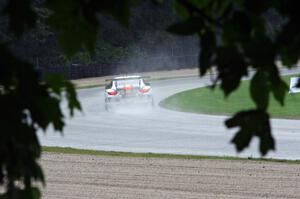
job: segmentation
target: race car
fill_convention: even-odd
[[[140,105],[140,102],[149,104],[154,107],[154,101],[152,93],[152,89],[149,83],[146,83],[144,79],[149,77],[144,77],[136,75],[134,76],[119,76],[114,78],[110,80],[105,80],[110,82],[105,88],[105,110],[109,110],[112,106],[112,104],[123,104],[128,105],[132,103],[136,104],[138,102]]]

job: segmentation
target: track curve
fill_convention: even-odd
[[[109,112],[105,111],[104,106],[104,101],[103,88],[82,89],[77,92],[84,111],[83,113],[77,113],[75,117],[71,119],[66,119],[66,125],[63,136],[58,133],[54,133],[50,127],[45,134],[40,132],[39,137],[43,146],[53,146],[112,151],[141,152],[183,154],[206,155],[254,157],[260,157],[258,150],[258,140],[253,140],[250,147],[242,153],[237,154],[233,145],[230,144],[230,140],[237,129],[229,130],[224,127],[224,120],[229,117],[177,112],[164,109],[158,106],[158,102],[167,97],[178,92],[198,87],[209,85],[211,81],[209,76],[201,78],[185,78],[154,81],[152,85],[155,95],[156,106],[153,108],[145,107],[147,108],[133,106],[119,107]],[[300,137],[300,120],[273,119],[272,122],[273,133],[276,139],[276,152],[269,153],[267,157],[287,159],[300,159],[299,149]],[[282,70],[284,74],[300,73],[299,69],[291,71]],[[67,112],[66,104],[62,104],[64,112]]]

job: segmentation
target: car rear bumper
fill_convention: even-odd
[[[148,94],[141,94],[137,95],[122,95],[111,97],[107,97],[107,101],[112,102],[128,101],[137,100],[141,100],[139,101],[145,100],[143,101],[149,100],[153,98],[153,96]]]

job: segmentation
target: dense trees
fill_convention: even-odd
[[[191,50],[197,53],[196,45],[187,45],[182,48],[180,44],[181,38],[167,34],[165,30],[169,24],[176,21],[178,17],[172,8],[171,0],[169,0],[160,6],[156,6],[150,1],[144,1],[134,5],[131,9],[131,15],[129,19],[129,26],[125,27],[121,25],[109,16],[100,13],[97,19],[102,23],[101,30],[97,36],[96,47],[93,54],[89,54],[88,50],[83,48],[70,58],[67,58],[63,53],[58,43],[57,37],[58,33],[55,29],[51,27],[45,22],[50,14],[48,10],[43,7],[42,1],[33,1],[32,5],[37,17],[36,26],[32,29],[24,34],[21,39],[17,41],[12,38],[9,32],[5,31],[4,23],[1,27],[0,33],[3,40],[10,42],[14,52],[41,68],[46,67],[51,67],[70,66],[71,63],[86,65],[94,63],[114,63],[127,61],[130,57],[144,57],[148,58],[157,56],[163,52],[167,56],[171,55],[173,49],[182,50],[176,54],[178,55],[191,54]],[[195,38],[188,37],[184,41],[191,43],[195,42]],[[161,43],[158,48],[156,43]]]
[[[44,181],[43,173],[37,161],[40,156],[41,148],[36,133],[38,129],[45,129],[52,124],[56,130],[62,131],[64,126],[63,115],[59,106],[60,100],[66,95],[71,116],[75,110],[80,108],[73,85],[59,76],[47,75],[41,79],[36,70],[37,63],[44,63],[40,59],[49,58],[45,54],[51,55],[50,60],[56,63],[63,59],[71,59],[77,53],[91,53],[79,55],[89,60],[89,56],[109,57],[104,55],[108,50],[114,52],[115,47],[121,48],[128,48],[133,42],[147,34],[149,38],[158,37],[152,40],[148,39],[144,42],[156,43],[159,39],[172,38],[164,33],[156,34],[158,26],[162,28],[169,24],[168,31],[178,35],[191,35],[199,37],[199,45],[201,49],[199,57],[199,66],[201,75],[205,75],[209,70],[216,70],[218,74],[214,82],[216,87],[218,82],[226,97],[239,86],[242,77],[248,75],[249,69],[255,69],[250,88],[251,97],[256,105],[255,109],[242,111],[225,122],[228,127],[241,127],[232,141],[239,152],[247,147],[254,135],[260,139],[260,150],[263,156],[270,150],[275,150],[275,142],[271,132],[267,110],[270,95],[273,95],[282,105],[288,89],[286,84],[281,80],[275,60],[281,59],[284,65],[290,68],[294,67],[298,60],[300,52],[299,26],[300,18],[298,14],[299,0],[268,0],[264,1],[250,0],[180,0],[169,1],[155,0],[149,2],[134,0],[109,0],[105,1],[93,0],[34,0],[8,0],[0,2],[1,13],[0,24],[0,132],[0,185],[6,187],[6,193],[0,197],[19,198],[40,198],[39,189],[32,187],[32,181]],[[181,16],[181,21],[172,13],[165,13],[164,9],[169,10],[171,5],[175,7],[176,12]],[[155,10],[155,16],[147,16],[144,11],[150,9]],[[136,5],[145,6],[142,10],[131,10]],[[115,37],[110,33],[111,28],[120,33]],[[126,30],[130,22],[133,24],[132,29]],[[124,25],[120,28],[114,21]],[[135,21],[137,16],[144,19]],[[57,50],[61,48],[64,56]],[[271,27],[269,23],[278,25]],[[142,26],[145,31],[140,31]]]

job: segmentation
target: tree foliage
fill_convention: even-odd
[[[64,116],[59,105],[63,97],[67,98],[71,116],[76,109],[81,109],[73,85],[59,76],[40,76],[32,63],[25,61],[15,52],[11,50],[10,42],[21,40],[24,35],[39,23],[46,22],[58,35],[59,43],[67,57],[72,57],[75,53],[84,49],[93,54],[97,38],[102,26],[99,14],[110,17],[126,27],[130,20],[131,7],[136,4],[139,0],[46,0],[42,1],[34,0],[8,0],[1,3],[1,25],[9,35],[9,40],[0,39],[0,133],[0,185],[6,187],[6,192],[1,198],[40,198],[40,190],[32,186],[33,181],[45,182],[42,170],[37,161],[41,153],[41,148],[36,134],[39,129],[45,130],[51,124],[55,130],[62,131],[64,126]],[[257,107],[252,110],[243,110],[225,122],[227,127],[239,127],[239,130],[232,140],[237,150],[241,151],[248,146],[254,136],[258,137],[260,141],[260,149],[262,156],[275,149],[275,142],[271,131],[269,114],[267,112],[269,98],[272,94],[280,104],[284,105],[284,98],[288,90],[287,86],[280,77],[279,70],[275,63],[278,58],[291,69],[297,63],[300,52],[299,21],[298,9],[300,2],[296,0],[269,0],[263,1],[249,0],[174,0],[174,9],[182,17],[181,21],[170,26],[167,31],[179,35],[197,35],[199,39],[199,46],[201,50],[199,57],[199,65],[201,77],[214,68],[217,72],[217,77],[214,81],[215,85],[219,84],[226,97],[237,89],[243,77],[249,75],[249,70],[254,69],[255,73],[251,81],[250,94]],[[278,26],[269,28],[270,20],[266,15],[271,12],[275,14],[281,21]],[[45,9],[46,13],[41,20],[41,10],[34,9],[33,4],[40,4],[39,8]],[[157,7],[164,1],[153,0]],[[42,31],[43,35],[48,31]]]
[[[251,80],[250,92],[252,100],[256,103],[256,108],[252,110],[243,110],[224,122],[228,128],[239,127],[239,130],[231,141],[239,152],[248,147],[253,136],[259,137],[260,143],[260,151],[262,155],[266,155],[269,150],[275,150],[275,142],[272,135],[269,121],[270,117],[267,111],[270,95],[272,95],[283,106],[285,96],[289,88],[280,77],[279,70],[276,62],[279,58],[285,66],[291,68],[295,66],[299,57],[299,28],[297,24],[300,20],[297,9],[299,1],[267,0],[268,1],[245,0],[228,1],[218,0],[202,1],[190,0],[179,0],[175,2],[177,10],[184,20],[170,26],[168,30],[173,33],[181,35],[197,34],[199,38],[201,51],[199,57],[200,76],[205,75],[209,70],[216,69],[217,73],[217,77],[215,80],[215,85],[220,82],[220,86],[226,96],[230,95],[233,91],[237,89],[243,77],[248,76],[250,70],[254,69],[255,73]],[[265,17],[270,13],[279,18],[282,23],[272,27],[268,26],[272,17]]]
[[[87,49],[81,48],[76,54],[70,58],[63,54],[63,48],[59,45],[58,36],[60,32],[51,27],[46,22],[50,14],[49,10],[44,7],[43,1],[35,0],[33,3],[33,10],[36,14],[36,24],[33,29],[27,31],[23,34],[21,39],[15,40],[10,33],[5,31],[5,23],[2,23],[0,18],[0,40],[10,41],[12,51],[24,59],[36,64],[42,70],[47,71],[53,69],[68,67],[73,63],[83,65],[94,65],[97,63],[98,68],[109,63],[114,64],[128,62],[133,57],[138,57],[143,56],[147,58],[154,58],[161,55],[159,53],[164,52],[163,56],[172,56],[174,51],[171,49],[175,49],[176,55],[190,55],[192,51],[197,51],[196,37],[188,37],[183,39],[174,35],[168,34],[165,30],[170,23],[175,21],[179,18],[172,10],[172,5],[170,0],[165,2],[159,6],[155,6],[151,1],[141,1],[133,6],[130,11],[130,23],[128,27],[122,26],[109,15],[108,16],[102,13],[97,13],[97,18],[101,27],[98,35],[96,36],[97,41],[95,45],[94,53],[90,54]],[[181,42],[188,43],[182,47]],[[154,45],[160,42],[160,46]],[[0,5],[0,11],[2,6]]]

